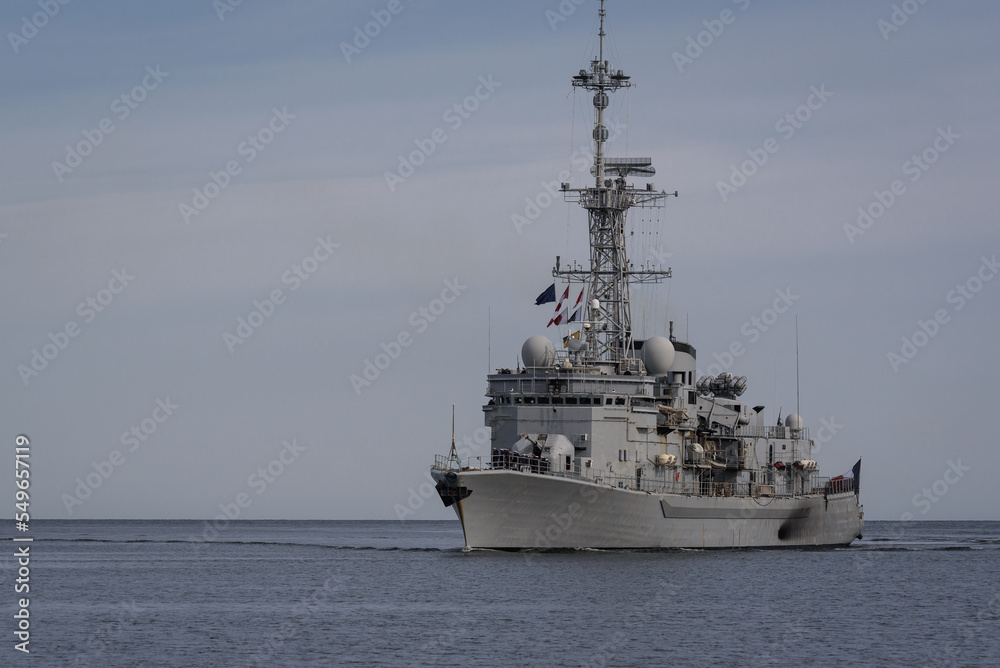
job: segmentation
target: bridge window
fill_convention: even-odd
[[[615,400],[615,405],[622,406],[624,406],[626,402],[624,397],[616,397]]]
[[[577,405],[578,401],[577,397],[567,397],[565,401],[567,405],[568,404]]]
[[[540,396],[538,399],[538,404],[541,405],[547,405],[551,402],[550,401],[549,397],[544,396]]]
[[[561,405],[564,403],[562,397],[553,397],[552,399],[552,403]]]

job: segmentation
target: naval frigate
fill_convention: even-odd
[[[633,335],[630,287],[659,283],[671,277],[671,269],[648,263],[636,268],[627,256],[628,213],[632,209],[662,208],[670,194],[649,182],[638,188],[628,179],[654,175],[651,158],[607,158],[608,130],[605,123],[610,94],[632,86],[631,78],[604,58],[605,10],[602,0],[596,58],[571,78],[573,86],[593,94],[593,181],[581,189],[562,182],[563,198],[586,209],[589,231],[590,265],[575,263],[565,268],[557,256],[553,276],[569,285],[578,284],[589,296],[569,318],[577,327],[559,352],[546,336],[533,335],[524,342],[517,370],[500,369],[489,375],[484,416],[492,437],[489,456],[459,457],[453,442],[449,454],[436,456],[431,472],[444,505],[455,510],[461,522],[467,549],[632,548],[724,548],[846,545],[862,534],[863,511],[860,501],[860,460],[848,475],[820,478],[809,430],[796,413],[765,426],[762,407],[741,401],[748,380],[726,373],[696,378],[696,349],[670,332],[638,341]]]

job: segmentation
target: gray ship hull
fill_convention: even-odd
[[[589,482],[509,470],[469,470],[457,472],[457,478],[446,482],[442,471],[433,471],[442,488],[463,489],[468,494],[452,503],[462,523],[467,548],[516,549],[581,548],[623,549],[628,548],[731,548],[847,545],[862,534],[863,522],[856,495],[852,492],[826,495],[814,494],[790,497],[738,497],[661,494],[614,488]]]

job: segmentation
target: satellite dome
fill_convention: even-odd
[[[655,336],[648,339],[644,342],[641,350],[642,360],[646,368],[647,373],[654,375],[664,374],[668,372],[674,360],[675,354],[675,350],[672,344],[667,338],[660,336]]]
[[[798,414],[789,414],[785,420],[785,427],[792,429],[802,429],[803,422],[801,418]]]
[[[553,365],[555,361],[555,349],[553,344],[547,337],[540,335],[534,335],[527,339],[522,346],[521,350],[521,354],[524,365],[528,368],[537,367],[549,367]]]

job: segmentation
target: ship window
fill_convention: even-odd
[[[552,403],[561,405],[564,403],[562,397],[553,397],[552,399]]]
[[[582,405],[587,405],[591,404],[591,398],[589,397],[581,397],[578,402]]]
[[[623,397],[616,397],[615,400],[615,405],[621,406],[625,405],[625,398]]]
[[[612,403],[612,399],[611,397],[607,397],[605,400],[606,405],[611,405]]]
[[[531,396],[527,397],[525,397],[525,403],[529,405],[533,405],[535,402],[535,397]]]
[[[571,470],[571,456],[566,454],[565,459],[565,468],[566,472]]]
[[[516,404],[521,404],[524,402],[523,401],[522,397],[515,397],[514,402]]]
[[[576,397],[567,397],[565,401],[566,401],[566,404],[571,404],[575,405],[579,402],[578,401]]]
[[[696,392],[692,391],[688,391],[688,404],[693,404],[697,403]]]
[[[548,405],[550,401],[548,397],[542,396],[538,398],[538,404],[541,405]]]

